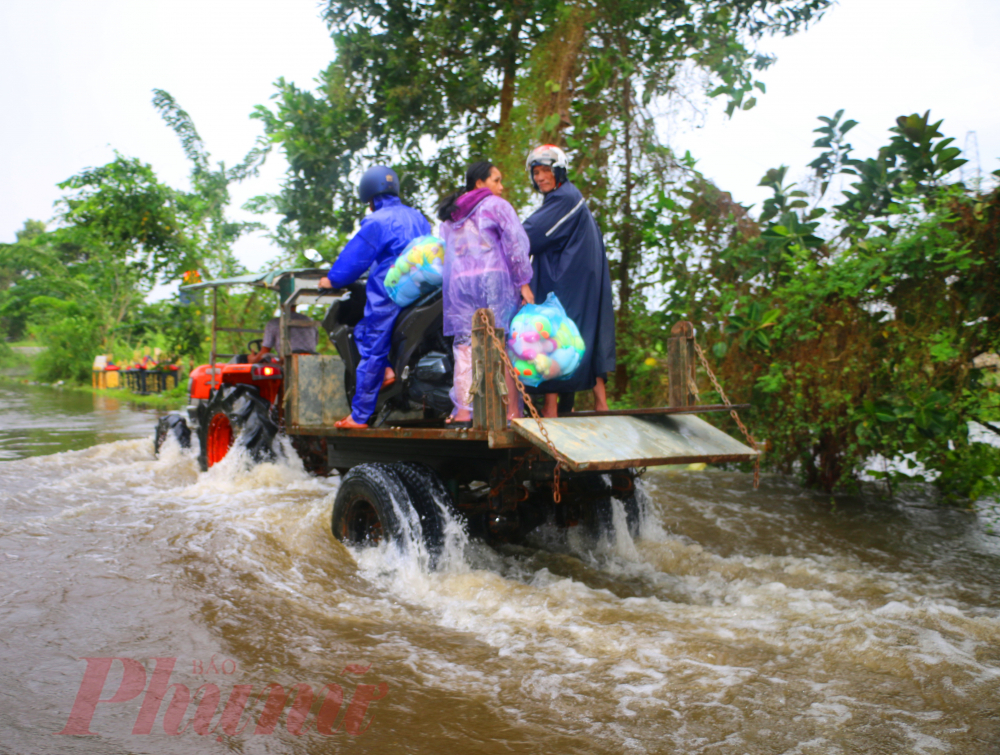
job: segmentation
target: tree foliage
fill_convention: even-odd
[[[830,0],[678,0],[629,2],[542,0],[491,2],[348,0],[327,3],[324,15],[337,47],[337,57],[322,74],[317,91],[305,91],[281,79],[271,108],[260,106],[256,112],[270,138],[281,145],[291,165],[280,195],[259,201],[285,216],[282,240],[291,248],[315,241],[330,230],[350,231],[361,211],[354,194],[353,178],[372,160],[388,160],[398,168],[404,193],[417,203],[430,203],[449,190],[470,160],[488,156],[504,170],[515,205],[527,200],[528,184],[522,176],[523,160],[534,141],[551,141],[566,146],[573,156],[574,176],[591,199],[607,197],[614,218],[623,213],[616,190],[630,195],[646,166],[639,154],[665,159],[648,109],[654,99],[674,94],[685,66],[693,65],[705,73],[712,94],[728,96],[734,107],[752,107],[753,71],[765,67],[770,59],[751,50],[752,42],[768,32],[791,33],[819,15]],[[609,174],[602,169],[613,164],[623,167]]]
[[[901,460],[954,495],[977,495],[996,485],[1000,464],[998,450],[969,440],[969,422],[992,423],[998,418],[997,380],[972,364],[976,356],[1000,350],[1000,257],[1000,189],[982,194],[948,178],[965,161],[927,114],[899,117],[888,144],[874,158],[856,159],[846,138],[854,123],[839,113],[822,121],[815,146],[823,152],[811,165],[817,188],[813,196],[786,183],[786,168],[770,170],[760,183],[773,191],[756,218],[694,171],[677,188],[661,191],[658,209],[644,214],[644,230],[662,250],[643,283],[649,286],[631,359],[638,373],[631,400],[657,401],[664,394],[658,371],[670,324],[680,319],[694,320],[705,348],[732,393],[753,401],[755,426],[771,447],[767,463],[780,472],[800,471],[807,483],[830,490],[853,481],[873,459]],[[828,211],[821,206],[824,194],[840,176],[849,184]],[[893,483],[907,478],[907,471],[887,463],[871,473]]]
[[[258,223],[232,223],[226,218],[230,184],[254,175],[267,152],[267,144],[258,145],[236,168],[214,167],[190,116],[165,92],[156,89],[153,104],[177,135],[192,166],[190,191],[179,190],[160,182],[149,164],[119,154],[107,165],[86,169],[59,184],[65,193],[58,202],[54,228],[29,220],[13,244],[0,245],[0,327],[16,339],[31,331],[47,349],[35,364],[42,379],[87,380],[94,354],[121,348],[128,339],[153,342],[173,354],[200,352],[204,335],[204,312],[174,301],[157,309],[145,305],[145,299],[156,284],[181,280],[187,271],[198,270],[205,278],[244,272],[232,253],[232,243],[244,233],[260,227]],[[152,334],[150,313],[165,315]]]

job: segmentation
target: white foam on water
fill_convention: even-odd
[[[805,706],[802,728],[833,732],[853,718],[872,719],[864,688],[851,690],[836,680],[849,671],[918,687],[940,676],[943,669],[965,694],[997,683],[1000,667],[984,659],[983,652],[1000,644],[1000,617],[972,616],[954,605],[926,596],[926,581],[875,569],[849,557],[718,556],[693,543],[668,535],[660,524],[644,521],[642,532],[653,537],[635,542],[628,536],[621,503],[615,502],[615,536],[574,554],[582,564],[595,565],[609,575],[653,587],[666,577],[687,600],[681,603],[655,596],[621,598],[610,590],[542,569],[525,570],[522,556],[501,556],[502,575],[467,564],[461,573],[430,573],[398,551],[372,550],[357,553],[360,573],[381,592],[433,615],[442,626],[471,634],[494,649],[498,660],[519,668],[519,693],[539,703],[556,703],[562,714],[577,713],[577,704],[596,705],[612,690],[617,715],[627,719],[654,711],[659,716],[711,699],[722,721],[743,717],[740,705],[725,702],[737,691],[763,684],[772,698],[775,687],[795,685],[796,695],[815,698]],[[914,724],[910,710],[883,705],[876,716],[921,752],[941,745],[925,725],[939,716],[935,713]],[[723,661],[749,648],[757,660],[746,665]],[[812,741],[818,753],[838,751],[821,737]],[[614,738],[613,727],[601,724],[594,729]],[[831,679],[829,685],[811,685],[814,676]],[[450,670],[447,666],[436,670],[446,685]]]

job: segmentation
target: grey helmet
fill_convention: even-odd
[[[533,176],[533,168],[538,165],[545,165],[552,169],[558,186],[567,181],[568,161],[566,154],[562,149],[555,145],[547,144],[534,148],[529,154],[526,160],[526,169],[534,189],[539,190]]]

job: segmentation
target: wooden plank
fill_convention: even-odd
[[[489,431],[488,436],[488,444],[491,449],[502,448],[530,447],[530,443],[523,438],[515,430],[510,429],[499,431]]]
[[[579,417],[551,418],[542,421],[556,449],[566,457],[572,471],[596,471],[632,467],[705,462],[712,463],[755,460],[757,452],[690,413],[666,415]],[[511,424],[516,431],[544,452],[550,453],[534,419],[517,419]]]
[[[504,366],[493,340],[481,318],[481,314],[485,313],[490,325],[494,326],[494,315],[491,309],[478,309],[473,318],[471,355],[473,367],[472,394],[473,416],[473,427],[478,430],[501,432],[506,429],[506,401],[505,397],[506,387],[503,377]],[[503,328],[495,328],[495,333],[502,344],[506,341]]]
[[[671,330],[671,336],[668,340],[668,399],[671,407],[684,407],[694,405],[698,399],[690,389],[695,379],[694,329],[690,322],[684,321],[675,324]]]
[[[332,437],[416,440],[447,440],[478,441],[486,448],[490,435],[490,431],[470,429],[402,427],[385,427],[362,429],[337,429],[331,424],[327,426],[301,425],[290,423],[286,429],[290,435],[306,435]]]

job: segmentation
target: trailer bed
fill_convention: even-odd
[[[557,451],[564,456],[571,470],[576,473],[672,464],[739,462],[756,460],[757,452],[691,413],[647,413],[640,415],[602,413],[598,416],[572,416],[540,420]],[[542,450],[548,452],[549,447],[536,421],[532,419],[516,419],[511,424],[518,434]]]

